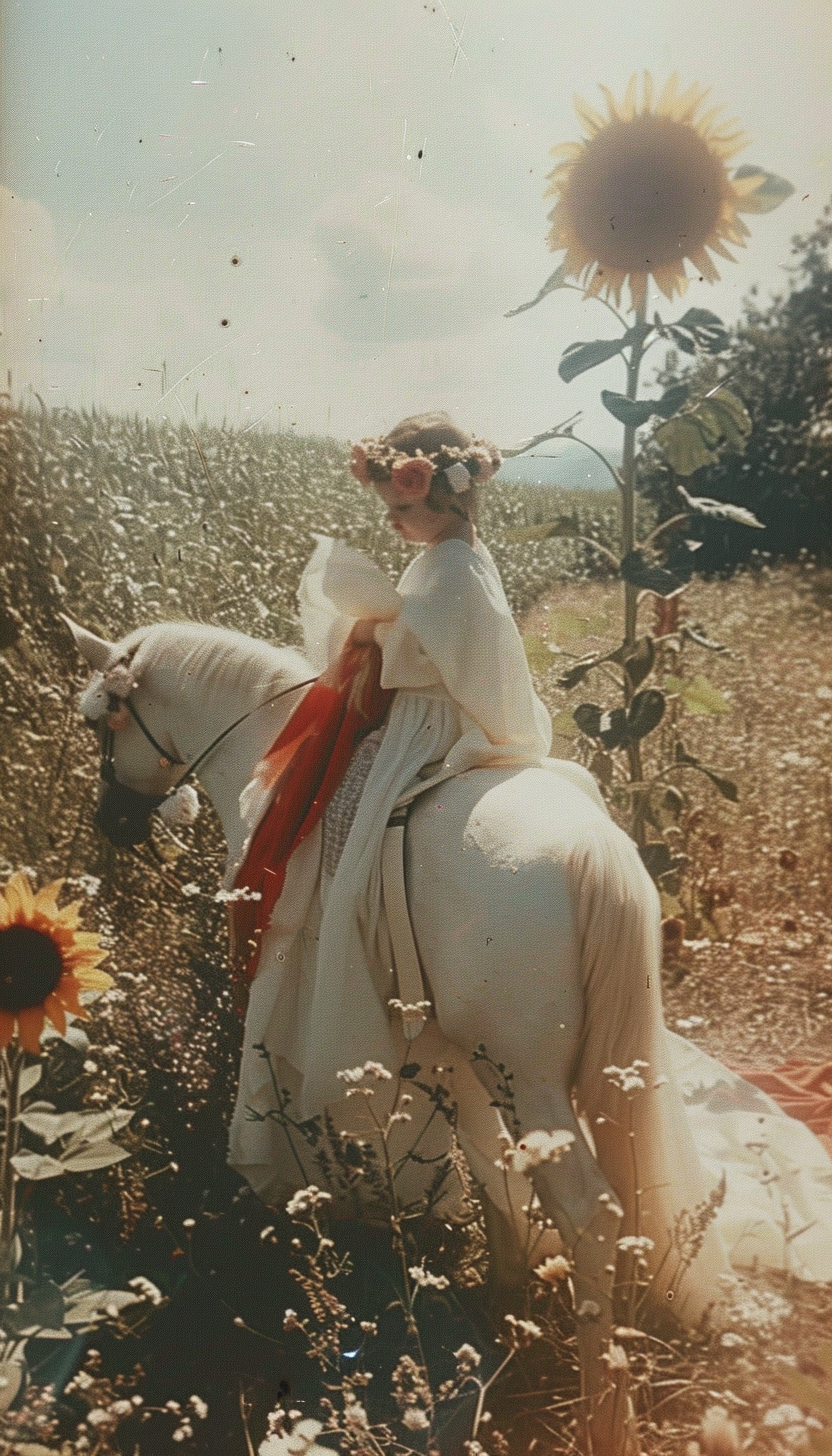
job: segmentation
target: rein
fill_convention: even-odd
[[[195,775],[200,766],[233,731],[251,716],[284,697],[316,682],[316,676],[282,690],[241,715],[229,725],[202,751],[165,795],[145,795],[141,797],[155,800],[154,808]],[[142,718],[132,701],[128,698],[117,698],[117,703],[124,703],[131,716],[147,740],[158,754],[162,763],[172,766],[185,766],[186,761],[173,757],[156,739]],[[100,776],[109,785],[121,788],[115,776],[114,752],[115,736],[113,729],[108,726],[104,731],[102,742],[102,757]]]

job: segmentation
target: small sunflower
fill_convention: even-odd
[[[0,1047],[7,1048],[16,1031],[21,1048],[36,1055],[47,1019],[61,1035],[66,1031],[66,1011],[83,1019],[87,1014],[78,997],[82,991],[108,989],[113,979],[95,967],[108,953],[100,948],[98,934],[79,930],[80,901],[59,909],[56,898],[64,882],[59,880],[34,893],[26,875],[17,872],[0,892]]]
[[[687,289],[686,258],[709,283],[720,279],[710,252],[736,262],[725,243],[743,247],[749,231],[738,214],[763,210],[753,196],[766,182],[767,173],[748,167],[731,177],[725,165],[749,140],[734,121],[721,120],[719,106],[701,113],[708,90],[695,84],[680,94],[677,75],[670,77],[654,106],[652,77],[645,71],[639,106],[637,76],[631,78],[620,106],[606,86],[600,86],[608,105],[606,118],[577,97],[574,105],[585,132],[583,141],[554,147],[552,155],[560,159],[550,174],[547,195],[556,197],[547,241],[552,251],[566,250],[562,275],[576,278],[589,296],[606,294],[619,304],[624,283],[628,281],[634,309],[645,304],[648,275],[669,300]]]

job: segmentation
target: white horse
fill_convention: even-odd
[[[513,1073],[514,1104],[521,1132],[565,1130],[574,1140],[558,1162],[544,1156],[529,1169],[538,1202],[572,1257],[584,1386],[599,1408],[599,1354],[609,1338],[618,1239],[622,1236],[644,1238],[654,1302],[672,1298],[674,1311],[692,1323],[715,1297],[728,1261],[706,1207],[716,1180],[704,1171],[674,1077],[661,1008],[658,896],[630,839],[611,821],[589,773],[566,763],[470,771],[415,801],[407,829],[407,889],[413,925],[434,1012],[416,1043],[400,1043],[402,1060],[454,1068],[448,1086],[459,1107],[458,1138],[492,1215],[488,1229],[519,1230],[530,1191],[527,1179],[495,1165],[506,1160],[491,1065],[469,1059],[478,1045]],[[114,645],[69,622],[78,648],[98,675],[82,699],[88,716],[107,715],[106,689],[125,701],[110,700],[109,770],[97,821],[120,844],[146,837],[148,812],[213,740],[244,713],[248,715],[213,749],[199,769],[200,782],[222,821],[232,865],[241,854],[246,832],[238,810],[241,791],[301,697],[291,689],[314,675],[300,654],[223,630],[179,623],[141,628]],[[267,935],[251,997],[231,1158],[258,1191],[270,1197],[309,1181],[307,1171],[288,1160],[285,1130],[267,1114],[275,1092],[255,1043],[268,1042],[270,1016],[291,1016],[291,1009],[272,1005],[278,968],[270,959]],[[348,1126],[362,1098],[331,1107],[339,1126]],[[506,1240],[491,1251],[506,1278],[510,1274]],[[260,1103],[254,1139],[247,1105]]]

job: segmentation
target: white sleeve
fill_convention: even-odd
[[[316,669],[323,670],[337,657],[355,621],[364,618],[391,620],[400,612],[401,598],[390,580],[371,559],[338,539],[317,535],[317,546],[302,575],[298,590],[298,602],[306,655]]]
[[[508,757],[546,757],[551,744],[551,720],[533,687],[523,646],[495,568],[463,542],[452,539],[426,551],[409,571],[401,609],[395,623],[377,628],[376,636],[384,651],[383,686],[407,688],[440,679],[463,714],[463,729],[477,727],[492,746],[504,748]]]

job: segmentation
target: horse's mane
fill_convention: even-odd
[[[171,673],[171,685],[176,691],[186,685],[186,679],[196,680],[203,688],[232,695],[244,701],[257,691],[274,684],[283,686],[302,681],[314,674],[310,665],[296,649],[278,647],[266,641],[224,628],[200,623],[182,622],[163,622],[134,630],[120,644],[122,653],[134,653],[133,664],[138,680],[148,668],[162,666]]]

